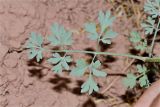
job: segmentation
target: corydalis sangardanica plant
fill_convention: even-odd
[[[99,59],[95,60],[95,57],[97,56],[97,52],[93,53],[90,54],[94,54],[94,58],[93,58],[91,63],[87,63],[84,58],[79,59],[76,61],[76,65],[74,68],[70,68],[68,63],[69,63],[74,60],[72,60],[71,56],[67,55],[67,53],[77,52],[88,53],[84,51],[69,50],[63,48],[65,47],[65,48],[70,45],[73,45],[74,41],[72,38],[72,34],[71,32],[67,30],[62,26],[57,23],[54,23],[51,28],[51,30],[52,34],[46,39],[50,42],[50,45],[54,46],[58,46],[64,49],[62,50],[51,50],[48,52],[52,52],[53,53],[52,57],[47,60],[49,63],[53,64],[52,71],[54,71],[56,73],[60,73],[64,70],[71,70],[70,75],[77,76],[83,76],[88,70],[89,74],[87,81],[80,87],[82,88],[81,91],[82,93],[85,92],[89,91],[89,95],[90,94],[94,91],[98,91],[99,89],[97,84],[94,79],[96,77],[104,77],[108,74],[107,73],[101,70],[101,63]],[[111,44],[111,39],[115,37],[116,37],[117,33],[115,33],[111,28],[113,20],[116,18],[112,17],[111,16],[110,10],[105,13],[101,11],[99,13],[98,19],[100,27],[100,31],[97,31],[97,24],[95,23],[86,23],[84,27],[84,29],[88,34],[89,35],[88,37],[89,39],[97,41],[97,45],[99,45],[99,42],[103,42],[105,44]],[[43,42],[44,38],[39,34],[35,33],[31,33],[31,36],[27,42],[26,48],[30,49],[29,50],[29,58],[31,59],[35,57],[36,57],[38,63],[43,57],[43,51],[48,51],[43,46]],[[62,57],[59,53],[61,52],[65,53]]]
[[[112,30],[112,24],[116,17],[112,17],[110,11],[105,11],[107,12],[100,11],[98,17],[98,23],[91,22],[89,23],[84,24],[84,29],[88,35],[88,39],[95,41],[97,43],[97,47],[96,51],[73,50],[70,49],[71,46],[74,45],[74,39],[72,39],[72,32],[71,32],[67,30],[61,25],[57,23],[54,23],[51,27],[51,35],[49,35],[47,39],[49,43],[48,47],[54,47],[57,46],[61,49],[57,50],[53,50],[53,48],[52,49],[44,48],[44,42],[43,44],[44,39],[43,36],[37,33],[33,32],[30,37],[28,41],[27,40],[26,48],[29,49],[29,59],[36,58],[37,62],[39,62],[43,57],[43,53],[44,51],[48,52],[52,52],[52,57],[47,60],[47,61],[54,66],[50,69],[54,72],[57,73],[62,73],[63,70],[71,70],[70,75],[75,76],[84,76],[85,73],[88,72],[88,79],[82,84],[81,88],[81,92],[83,93],[88,91],[90,95],[93,91],[99,92],[99,88],[95,80],[95,77],[106,77],[107,75],[106,71],[102,70],[101,67],[101,62],[98,58],[97,56],[100,55],[124,56],[127,57],[132,58],[143,61],[144,62],[160,62],[160,58],[158,57],[153,57],[152,51],[153,51],[155,39],[159,30],[160,18],[159,19],[160,13],[160,0],[148,0],[145,5],[144,8],[145,12],[147,12],[149,16],[148,17],[146,21],[145,21],[141,24],[145,31],[145,34],[148,35],[154,34],[150,47],[149,48],[147,40],[146,38],[142,38],[138,32],[132,31],[131,34],[130,41],[133,45],[135,49],[139,51],[143,51],[149,53],[149,56],[147,57],[140,56],[136,55],[116,53],[106,52],[100,52],[99,49],[99,43],[101,42],[104,44],[111,44],[112,39],[116,37],[117,33]],[[150,83],[148,79],[147,74],[149,71],[145,65],[146,64],[138,64],[137,66],[138,74],[129,73],[124,79],[123,81],[126,86],[130,88],[132,88],[137,85],[135,83],[139,83],[141,87],[148,87]],[[94,56],[89,64],[85,59],[81,58],[75,61],[76,63],[75,67],[71,68],[70,69],[70,64],[73,60],[71,56],[69,55],[72,53],[84,53],[91,54]],[[101,29],[97,30],[97,27]],[[64,54],[59,54],[62,53]]]

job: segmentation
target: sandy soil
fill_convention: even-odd
[[[40,64],[34,62],[34,60],[28,60],[27,51],[22,49],[25,42],[30,35],[32,31],[41,33],[45,37],[50,34],[50,27],[52,23],[57,22],[64,25],[69,30],[73,31],[73,36],[76,42],[76,44],[71,48],[76,49],[85,49],[90,48],[94,49],[95,43],[89,42],[87,38],[85,33],[80,32],[85,22],[90,21],[97,21],[98,10],[109,10],[113,9],[112,5],[107,3],[102,0],[0,0],[0,107],[112,107],[126,107],[130,106],[120,97],[125,94],[126,90],[120,81],[116,82],[114,86],[103,95],[97,94],[90,96],[80,93],[80,85],[85,81],[85,77],[81,78],[69,77],[66,72],[62,75],[57,75],[53,73],[50,69],[51,65],[48,64],[45,60]],[[123,13],[119,13],[113,27],[116,32],[118,32],[118,37],[113,40],[113,45],[104,47],[103,48],[104,51],[127,53],[129,52],[128,47],[130,45],[127,38],[128,32],[135,26],[132,22],[136,19],[132,18],[127,19],[127,17],[123,16]],[[110,59],[104,58],[104,69],[109,73],[121,73],[121,71],[129,61],[125,58],[120,57],[118,58],[112,58]],[[116,77],[113,75],[109,75],[107,78],[97,79],[98,82],[101,87],[101,91]],[[76,59],[87,55],[81,55],[72,55]]]

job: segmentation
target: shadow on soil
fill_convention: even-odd
[[[39,78],[40,80],[43,76],[42,71],[42,69],[38,69],[34,68],[34,69],[29,70],[30,76],[33,77],[35,76]]]
[[[81,93],[81,88],[80,88],[84,81],[80,80],[77,80],[76,83],[76,87],[74,87],[74,88],[70,90],[73,94],[80,96],[84,94]]]
[[[84,107],[96,107],[96,104],[94,103],[95,102],[90,99],[89,99],[81,106]]]
[[[135,102],[137,95],[136,97],[137,93],[135,91],[131,90],[127,90],[125,94],[120,97],[124,100],[123,101],[128,103],[131,104],[134,102]]]
[[[43,76],[42,69],[44,69],[41,65],[41,64],[43,61],[43,60],[39,63],[36,62],[36,59],[31,59],[33,60],[29,60],[27,64],[30,68],[29,70],[28,68],[28,70],[30,74],[29,76],[34,77],[36,77],[40,79],[44,77]]]
[[[69,86],[68,86],[70,82],[71,84],[71,80],[69,78],[63,77],[58,76],[60,75],[55,75],[54,77],[49,79],[49,82],[53,84],[54,84],[53,90],[54,90],[59,93],[60,93],[65,89],[66,90],[70,90]]]
[[[72,88],[68,85],[72,82],[71,81],[69,78],[63,77],[58,76],[60,75],[55,75],[54,77],[49,79],[49,81],[52,85],[53,83],[53,87],[52,89],[57,92],[60,93],[62,93],[62,91],[68,91],[78,96],[81,96],[86,94],[82,94],[81,91],[81,85],[85,82],[81,80],[77,80],[76,82],[76,86]],[[96,104],[89,98],[83,105],[82,107],[96,107]],[[89,97],[92,97],[96,99],[107,99],[108,97],[103,95],[99,93],[95,93],[95,92]]]
[[[52,84],[53,84],[53,85],[52,89],[57,92],[60,93],[62,93],[62,91],[68,91],[78,96],[81,96],[86,94],[82,94],[81,91],[81,85],[85,82],[82,80],[78,80],[77,79],[76,84],[72,89],[70,86],[71,82],[72,83],[71,79],[63,76],[63,77],[60,75],[55,75],[51,78],[49,78],[48,82]],[[42,71],[45,67],[44,68],[42,64],[43,60],[39,63],[36,62],[36,59],[31,59],[33,60],[29,60],[28,63],[27,63],[30,69],[28,70],[30,74],[31,77],[37,77],[39,79],[43,78],[44,76]],[[85,101],[83,105],[82,103],[82,107],[96,107],[96,105],[94,101],[92,99],[88,98],[86,102]],[[96,99],[107,99],[108,97],[103,95],[99,93],[95,93],[95,92],[91,95],[89,96]]]
[[[110,44],[105,44],[101,42],[100,43],[100,51],[104,52],[105,51],[108,49],[112,49],[110,48],[114,47],[115,44],[114,43]]]

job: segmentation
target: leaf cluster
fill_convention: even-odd
[[[29,59],[31,59],[35,57],[36,57],[37,62],[39,62],[43,57],[42,53],[44,49],[43,48],[42,46],[43,42],[43,37],[41,35],[34,32],[32,32],[30,37],[26,44],[26,48],[30,49],[29,52]]]
[[[99,89],[96,82],[94,81],[93,76],[100,77],[105,77],[107,75],[106,72],[104,72],[100,70],[99,69],[99,68],[101,65],[100,61],[98,60],[94,62],[90,63],[92,64],[87,64],[85,60],[83,59],[79,59],[78,61],[77,59],[76,66],[74,69],[73,68],[70,74],[74,76],[83,76],[84,74],[87,70],[88,68],[89,73],[89,77],[87,81],[83,84],[82,84],[81,88],[82,88],[81,92],[83,92],[81,93],[89,91],[89,95],[90,94],[94,91],[92,90],[97,91],[99,90]]]
[[[144,11],[148,13],[150,15],[151,15],[152,18],[156,18],[156,17],[160,16],[160,7],[159,9],[160,5],[160,0],[147,0],[147,1],[144,6]]]
[[[65,56],[61,57],[60,54],[56,53],[52,55],[54,56],[53,57],[48,59],[48,63],[49,62],[53,64],[54,64],[56,65],[52,68],[52,72],[53,71],[56,73],[61,73],[63,69],[64,70],[69,70],[69,67],[68,62],[69,64],[72,60],[70,56]]]
[[[98,21],[100,26],[100,30],[98,33],[97,28],[97,24],[95,23],[86,23],[84,27],[86,32],[90,33],[89,34],[88,38],[92,40],[99,41],[100,43],[100,41],[105,44],[111,44],[111,39],[116,37],[117,35],[117,33],[112,30],[111,27],[113,22],[115,18],[116,17],[111,17],[111,15],[110,11],[108,11],[105,13],[101,11],[99,12]]]
[[[72,45],[73,42],[72,37],[72,33],[69,31],[68,31],[62,26],[57,23],[54,23],[51,28],[51,30],[52,34],[48,37],[48,41],[50,41],[50,43],[54,46],[61,46]]]
[[[139,74],[139,76],[137,76],[132,73],[127,74],[127,77],[123,79],[123,82],[126,87],[130,88],[134,88],[136,86],[137,82],[141,85],[140,86],[145,88],[149,87],[150,83],[149,82],[148,77],[146,73],[148,72],[147,68],[143,65],[144,66],[140,65],[137,65],[137,69]]]
[[[152,33],[156,30],[158,30],[159,26],[155,27],[156,25],[156,21],[158,17],[159,19],[160,13],[160,0],[147,0],[147,1],[144,6],[144,11],[149,15],[147,19],[144,23],[141,24],[142,28],[144,28],[145,32],[146,35],[151,34],[149,35],[154,34]]]
[[[156,29],[155,26],[155,21],[152,17],[148,16],[147,20],[143,23],[141,25],[143,29],[144,27],[145,33],[146,35],[151,34],[149,35],[153,34],[154,30]]]
[[[147,51],[147,40],[142,38],[141,37],[139,33],[134,31],[133,31],[129,34],[131,35],[129,39],[132,43],[135,49],[138,50],[143,51]]]

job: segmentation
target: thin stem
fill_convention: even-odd
[[[65,58],[67,54],[67,52],[65,52],[65,55],[64,53],[63,58]],[[65,46],[63,44],[62,49],[63,50],[65,50]]]
[[[93,56],[91,64],[92,65],[96,57],[96,54],[94,54],[94,58]]]
[[[94,54],[94,58],[93,56],[89,69],[90,73],[91,76],[92,73],[92,69],[91,71],[92,64],[93,64],[96,57],[96,54]]]
[[[143,57],[129,54],[123,54],[108,52],[100,52],[90,51],[76,50],[52,50],[52,52],[61,52],[74,53],[81,53],[90,54],[101,55],[105,55],[118,56],[122,56],[131,58],[138,59],[144,61],[145,61],[147,57]],[[148,61],[149,61],[149,60],[148,59]]]
[[[99,51],[99,48],[100,36],[97,41],[96,50],[97,51]]]
[[[149,57],[152,57],[153,50],[156,37],[159,30],[160,21],[160,17],[158,20],[157,28],[156,26],[156,31],[154,32],[154,36],[152,41],[150,49],[151,49],[149,55]]]
[[[100,51],[99,47],[100,39],[102,35],[102,33],[101,33],[97,41],[97,49],[95,50]]]
[[[75,53],[83,53],[87,54],[100,55],[106,55],[115,56],[119,56],[131,58],[143,61],[144,62],[160,62],[160,57],[154,57],[152,58],[148,57],[144,57],[135,55],[127,54],[119,53],[105,52],[101,52],[91,51],[77,50],[53,50],[45,49],[46,51],[53,52],[60,52]]]

